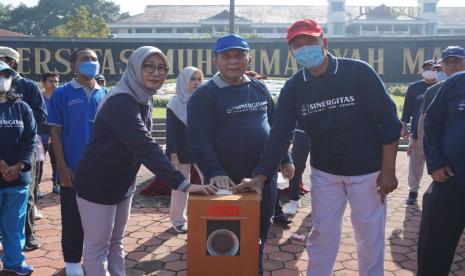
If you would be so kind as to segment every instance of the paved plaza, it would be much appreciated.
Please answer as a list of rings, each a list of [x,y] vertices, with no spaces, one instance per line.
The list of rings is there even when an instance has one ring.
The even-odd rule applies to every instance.
[[[186,235],[176,235],[171,232],[168,213],[169,197],[148,198],[136,192],[124,243],[126,254],[127,276],[144,275],[186,275],[186,261],[188,257],[186,253]],[[407,182],[408,162],[405,152],[399,152],[397,170],[399,189],[389,196],[386,232],[385,267],[385,275],[415,275],[417,238],[421,215],[421,196],[419,206],[406,206],[405,199],[408,192]],[[293,220],[292,224],[286,229],[276,225],[272,227],[265,250],[265,275],[305,275],[308,258],[305,247],[306,241],[295,240],[291,236],[295,233],[307,236],[312,226],[310,216],[311,212],[309,195],[303,197],[303,206]],[[60,242],[61,236],[60,204],[58,195],[51,193],[50,166],[47,165],[44,180],[40,186],[45,195],[38,203],[38,208],[44,215],[43,219],[36,221],[36,234],[42,245],[40,249],[26,253],[27,262],[35,267],[34,275],[42,276],[53,275],[65,275]],[[350,222],[350,211],[348,207],[345,215],[340,248],[334,268],[334,275],[358,275],[356,248],[353,229]],[[462,236],[452,270],[451,275],[465,275],[465,240]],[[148,185],[153,175],[143,167],[138,174],[138,191]],[[430,176],[424,175],[420,194],[426,189],[430,182]],[[305,173],[305,185],[309,184],[308,168]],[[0,271],[0,276],[12,274]]]

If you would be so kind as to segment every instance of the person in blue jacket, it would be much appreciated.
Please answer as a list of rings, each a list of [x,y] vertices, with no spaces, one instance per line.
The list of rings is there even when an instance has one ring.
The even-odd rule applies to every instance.
[[[203,83],[203,74],[198,68],[192,67],[185,67],[179,74],[176,80],[176,95],[169,100],[166,111],[166,153],[169,157],[173,166],[185,176],[190,181],[191,166],[194,166],[198,173],[202,181],[203,176],[197,165],[193,162],[192,155],[188,147],[187,132],[187,104],[194,91]],[[186,215],[187,199],[187,194],[181,191],[174,190],[171,192],[170,209],[170,218],[172,225],[172,229],[177,233],[187,233],[187,219]]]
[[[212,186],[191,184],[182,174],[173,167],[159,146],[151,136],[152,108],[152,97],[163,84],[169,71],[167,57],[157,48],[146,45],[135,50],[128,59],[128,65],[120,81],[105,97],[99,107],[91,140],[79,162],[74,182],[84,233],[84,266],[86,275],[99,276],[125,276],[125,265],[123,245],[124,232],[129,216],[133,196],[136,188],[135,184],[137,172],[142,164],[174,189],[184,192],[194,192],[206,194],[216,193],[216,189]]]
[[[238,35],[224,35],[217,40],[214,50],[215,56],[214,62],[219,72],[210,80],[196,90],[189,101],[187,108],[188,143],[194,159],[204,175],[205,183],[210,183],[222,189],[226,189],[239,183],[244,178],[252,177],[253,170],[258,163],[265,143],[268,138],[271,122],[275,108],[270,94],[263,82],[256,80],[245,75],[248,64],[252,61],[249,52],[250,48],[246,40]],[[260,211],[260,229],[259,272],[263,270],[262,260],[264,245],[266,241],[272,218],[277,197],[277,167],[263,190]],[[290,155],[283,152],[280,159],[282,163],[281,170],[284,176],[289,178],[293,177],[294,169]],[[292,137],[288,136],[287,147]]]
[[[98,73],[100,67],[96,53],[92,50],[87,48],[78,49],[71,55],[70,68],[76,73],[76,77],[66,84],[56,89],[50,99],[48,122],[50,129],[52,144],[57,164],[61,188],[60,193],[62,228],[62,248],[67,276],[83,276],[84,274],[81,264],[83,241],[84,237],[81,220],[76,199],[76,194],[73,187],[75,171],[83,153],[85,146],[89,143],[93,128],[97,107],[106,93],[106,89],[99,86],[96,82],[95,77]]]
[[[47,119],[47,111],[45,103],[38,86],[33,80],[24,77],[20,74],[18,74],[12,81],[12,87],[14,88],[15,94],[19,96],[21,100],[31,107],[37,127],[39,127],[46,123]],[[30,188],[27,207],[27,216],[25,224],[26,241],[24,249],[27,250],[34,250],[40,247],[39,242],[35,236],[34,228],[36,215],[35,212],[36,208],[35,204],[37,191],[37,187],[35,177],[35,154],[33,154],[33,161],[31,169],[32,181],[28,188]],[[0,61],[4,61],[6,63],[13,69],[17,71],[20,60],[20,54],[15,50],[8,47],[0,46]]]
[[[396,189],[395,163],[401,124],[397,116],[396,106],[387,93],[382,82],[373,69],[365,62],[351,59],[337,58],[327,52],[328,43],[319,24],[312,19],[301,19],[292,24],[287,31],[287,39],[290,50],[296,60],[303,68],[287,81],[281,90],[270,136],[265,146],[264,152],[251,180],[247,180],[233,189],[268,187],[266,181],[273,176],[281,160],[281,156],[288,150],[288,142],[298,122],[310,139],[311,191],[312,220],[313,226],[307,244],[309,259],[307,275],[330,276],[337,256],[342,228],[343,215],[348,201],[351,207],[351,218],[356,236],[359,274],[363,276],[384,276],[384,253],[386,206],[385,201],[386,195]]]
[[[417,203],[418,191],[423,174],[425,163],[424,157],[418,149],[418,146],[413,135],[417,126],[420,113],[420,107],[426,90],[436,83],[436,75],[432,68],[435,64],[435,60],[428,60],[423,63],[421,70],[422,72],[422,79],[414,82],[409,85],[406,93],[401,120],[403,126],[400,135],[409,141],[409,146],[407,152],[409,159],[409,169],[408,178],[409,194],[406,203],[411,205]],[[411,126],[409,130],[407,125],[411,120]]]
[[[450,77],[444,82],[427,111],[424,126],[424,149],[428,172],[434,178],[427,204],[423,210],[422,219],[420,227],[422,242],[421,252],[418,252],[418,276],[442,276],[449,275],[450,268],[454,258],[456,248],[465,226],[465,124],[465,72],[460,72]]]
[[[30,171],[32,164],[32,156],[34,149],[36,130],[36,125],[31,108],[24,102],[20,100],[18,96],[14,94],[11,86],[13,78],[17,77],[17,72],[12,69],[4,62],[0,60],[0,231],[2,235],[3,254],[2,261],[4,270],[12,272],[18,275],[29,275],[33,270],[32,266],[25,264],[25,255],[21,252],[25,244],[25,225],[28,194],[31,181],[31,175]]]

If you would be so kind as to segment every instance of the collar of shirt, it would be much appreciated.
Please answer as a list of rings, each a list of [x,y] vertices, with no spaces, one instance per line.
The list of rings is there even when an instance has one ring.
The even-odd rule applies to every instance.
[[[323,75],[329,75],[327,74],[333,75],[337,74],[339,65],[338,63],[338,59],[329,53],[327,53],[327,55],[329,62],[328,67],[326,71]],[[312,76],[311,75],[306,68],[302,68],[302,72],[304,81],[306,82],[310,80],[311,80]]]
[[[100,89],[100,87],[96,81],[95,84],[92,90],[88,89],[90,88],[85,87],[78,82],[75,78],[73,78],[70,83],[71,85],[74,89],[78,89],[82,88],[85,92],[88,97],[89,97],[92,91]]]
[[[217,73],[213,76],[212,81],[220,88],[224,88],[232,85],[229,84],[225,81],[219,76],[219,73]],[[242,83],[249,82],[251,81],[249,77],[245,75],[243,75]]]

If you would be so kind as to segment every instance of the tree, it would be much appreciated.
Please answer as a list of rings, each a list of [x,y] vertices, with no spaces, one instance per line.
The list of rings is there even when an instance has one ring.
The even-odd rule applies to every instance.
[[[3,20],[1,16],[3,9],[0,5],[0,26],[4,26],[13,31],[35,36],[45,36],[49,34],[49,30],[66,23],[69,16],[74,16],[75,10],[82,6],[86,7],[91,18],[95,20],[101,16],[105,22],[112,22],[129,16],[129,13],[120,13],[120,6],[109,0],[39,0],[37,6],[32,7],[28,7],[22,4],[10,11],[10,16]]]
[[[89,12],[85,6],[81,6],[75,9],[75,14],[72,16],[67,16],[65,24],[57,26],[49,31],[50,35],[58,37],[64,37],[87,38],[107,38],[109,35],[109,29],[103,17],[91,18]]]

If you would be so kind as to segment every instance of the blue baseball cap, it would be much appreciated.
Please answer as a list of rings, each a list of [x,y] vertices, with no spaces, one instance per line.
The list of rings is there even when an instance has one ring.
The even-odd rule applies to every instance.
[[[246,40],[242,37],[238,35],[230,34],[229,35],[225,35],[219,38],[216,43],[214,50],[215,53],[219,53],[232,49],[238,49],[246,51],[250,50],[249,46]]]
[[[7,71],[10,75],[11,77],[15,78],[17,76],[17,72],[8,66],[8,64],[2,61],[0,61],[0,72]]]
[[[442,61],[448,57],[454,56],[455,57],[459,57],[465,59],[465,51],[462,47],[456,46],[448,46],[447,48],[442,51],[441,61]]]

